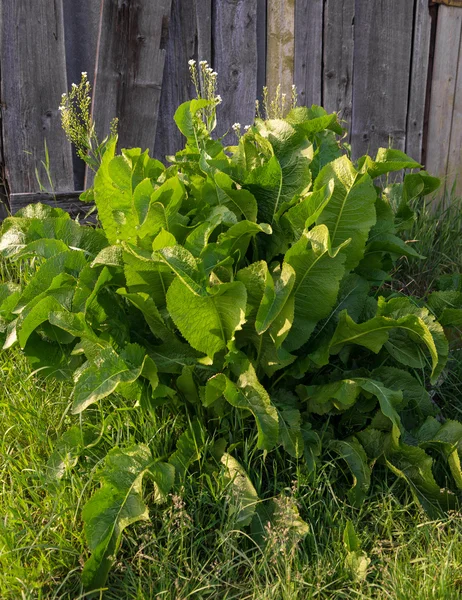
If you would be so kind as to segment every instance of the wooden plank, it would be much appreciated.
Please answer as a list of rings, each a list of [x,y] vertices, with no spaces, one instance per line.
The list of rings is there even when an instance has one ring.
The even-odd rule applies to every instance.
[[[456,90],[456,80],[459,58],[462,27],[462,12],[455,7],[439,6],[432,80],[428,129],[428,137],[426,153],[426,167],[428,171],[437,176],[446,179],[447,171],[452,127],[457,126],[456,119],[452,119]]]
[[[422,160],[423,140],[426,96],[430,54],[431,26],[431,18],[428,4],[428,0],[416,0],[414,27],[414,32],[409,95],[406,137],[406,153],[419,162]]]
[[[405,150],[406,127],[413,27],[413,2],[400,0],[356,0],[355,31],[360,33],[355,36],[353,94],[352,138],[352,157],[356,158],[368,152],[374,154],[379,147],[387,147],[391,144],[395,148]]]
[[[350,136],[352,108],[353,59],[354,45],[354,27],[355,5],[354,0],[327,0],[325,7],[324,20],[324,39],[328,42],[324,44],[323,97],[323,106],[329,112],[337,112],[347,128]]]
[[[93,82],[95,70],[97,45],[102,2],[97,0],[63,0],[64,25],[67,73],[69,85],[73,82],[79,83],[82,71],[87,72],[89,81]]]
[[[257,96],[261,101],[263,88],[266,84],[266,67],[267,45],[267,0],[257,0],[257,53],[258,57],[257,72]]]
[[[179,131],[173,119],[175,111],[180,104],[194,97],[195,93],[190,78],[188,63],[188,59],[204,60],[211,61],[211,7],[210,0],[191,0],[186,2],[182,0],[172,0],[168,40],[166,48],[166,59],[164,71],[154,152],[154,156],[160,160],[165,162],[165,156],[173,154],[184,146],[184,137]]]
[[[323,38],[323,0],[297,0],[295,7],[295,31],[294,64],[294,80],[299,96],[299,104],[303,105],[322,104],[322,86]]]
[[[159,103],[164,69],[165,51],[163,47],[165,42],[172,0],[158,0],[154,3],[150,0],[103,0],[99,33],[93,104],[93,115],[95,120],[97,133],[100,139],[109,134],[111,119],[119,118],[119,147],[138,147],[153,150],[155,142]]]
[[[11,211],[13,215],[23,208],[30,204],[36,203],[40,203],[64,210],[70,214],[74,218],[78,216],[82,217],[86,215],[89,210],[93,208],[93,204],[88,204],[79,200],[79,195],[83,192],[79,191],[52,194],[46,193],[15,193],[10,195]]]
[[[3,147],[3,138],[1,134],[2,130],[2,113],[0,108],[0,222],[8,216],[9,205],[8,201],[8,197],[6,187],[5,166],[4,162]],[[1,4],[0,7],[0,37],[2,30],[2,15]],[[1,61],[0,63],[0,83],[1,81]],[[1,41],[0,46],[1,48]]]
[[[455,182],[455,193],[458,197],[462,195],[462,25],[459,44],[459,49],[458,64],[454,66],[457,77],[455,85],[455,92],[451,123],[452,123],[446,174],[446,186],[447,190],[451,190]],[[462,15],[461,11],[454,7],[447,10],[456,11]]]
[[[198,60],[205,60],[210,64],[212,64],[212,0],[190,0],[188,1],[194,4],[196,17],[195,22],[197,29],[197,56]]]
[[[101,0],[67,0],[63,0],[66,59],[68,85],[79,82],[83,71],[87,72],[89,81],[93,84],[95,68],[97,43],[101,9]],[[73,151],[74,185],[76,189],[80,189],[84,186],[85,170],[85,164]]]
[[[213,41],[214,67],[218,74],[218,92],[223,100],[217,111],[218,126],[216,132],[220,136],[229,131],[235,122],[241,123],[243,127],[253,122],[255,111],[255,101],[257,97],[257,78],[258,66],[257,43],[257,0],[216,0],[213,18]],[[228,143],[234,141],[230,139]]]
[[[59,108],[62,93],[67,89],[62,1],[36,0],[32,2],[25,0],[4,0],[2,6],[2,35],[1,68],[2,73],[1,92],[3,112],[3,133],[6,173],[11,192],[33,192],[39,189],[35,173],[37,167],[43,186],[51,188],[40,161],[45,161],[45,140],[48,150],[53,189],[62,191],[73,190],[73,182],[71,148],[62,129]]]
[[[295,12],[300,2],[295,3],[295,0],[268,0],[267,5],[267,46],[266,79],[270,99],[274,94],[279,84],[282,91],[290,100],[291,87],[294,82],[295,36]]]

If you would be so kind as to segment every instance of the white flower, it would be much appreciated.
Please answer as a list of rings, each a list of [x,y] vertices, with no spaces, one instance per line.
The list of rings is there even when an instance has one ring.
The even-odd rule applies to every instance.
[[[222,99],[220,95],[217,95],[215,98],[215,100],[218,104],[222,102]]]
[[[233,124],[232,127],[234,129],[239,129],[241,128],[241,124],[237,122]]]
[[[202,66],[204,66],[208,64],[206,60],[201,60],[203,61],[199,61],[199,65]]]
[[[247,131],[250,129],[251,125],[246,125],[245,127],[244,125],[244,130]]]
[[[85,71],[84,70],[81,74],[82,76],[86,78],[87,76],[87,72]]]
[[[65,93],[63,93],[61,97],[64,98],[65,98],[67,94]]]
[[[217,77],[218,73],[216,71],[212,71],[214,72],[211,72],[211,76],[213,77]]]
[[[189,67],[190,66],[194,66],[195,65],[195,61],[194,59],[190,59],[188,62]]]
[[[59,105],[59,111],[61,111],[61,112],[65,110],[65,107],[61,105],[60,107]]]
[[[72,88],[77,88],[77,84],[76,83],[72,83]]]

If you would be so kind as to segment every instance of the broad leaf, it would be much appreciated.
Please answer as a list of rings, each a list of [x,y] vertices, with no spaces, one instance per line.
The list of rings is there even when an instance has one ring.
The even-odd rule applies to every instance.
[[[140,444],[124,450],[115,448],[107,455],[104,468],[100,474],[101,487],[84,506],[82,514],[85,534],[92,554],[85,564],[81,579],[87,592],[100,590],[104,585],[118,548],[123,530],[136,521],[149,519],[148,509],[142,497],[142,480],[146,474],[153,480],[155,488],[155,498],[159,501],[165,501],[174,481],[174,469],[172,465],[154,460],[148,447]]]

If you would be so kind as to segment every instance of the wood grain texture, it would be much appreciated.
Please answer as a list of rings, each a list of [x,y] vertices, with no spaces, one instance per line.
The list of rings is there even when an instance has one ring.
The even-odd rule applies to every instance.
[[[30,204],[39,203],[46,204],[53,207],[62,209],[69,213],[72,217],[84,216],[94,205],[84,203],[79,200],[79,195],[83,192],[75,192],[51,194],[45,193],[31,193],[25,194],[16,193],[10,195],[11,211],[13,215],[23,208]]]
[[[228,131],[232,134],[227,142],[234,142],[231,126],[236,122],[240,123],[244,126],[253,122],[255,111],[255,101],[257,94],[258,55],[257,50],[257,0],[216,0],[214,8],[213,23],[213,41],[214,67],[218,74],[218,92],[224,101],[217,107],[217,135],[222,135]]]
[[[154,156],[161,161],[165,161],[165,156],[173,154],[184,146],[184,138],[178,129],[173,119],[175,111],[180,104],[194,97],[195,92],[190,79],[188,64],[190,59],[211,61],[211,5],[210,0],[191,0],[187,2],[183,0],[172,0],[168,40],[166,48],[166,59],[165,63],[154,152]]]
[[[8,202],[8,196],[6,186],[6,180],[4,159],[3,152],[3,138],[1,134],[2,130],[2,114],[0,109],[0,222],[8,216],[9,203]],[[2,25],[2,15],[1,4],[0,6],[0,35],[1,37]],[[1,81],[1,60],[0,62],[0,83]],[[0,45],[1,48],[1,42]]]
[[[267,0],[257,0],[257,52],[258,56],[257,73],[257,98],[261,100],[263,88],[266,84],[266,67],[267,45]]]
[[[172,0],[103,0],[98,45],[98,51],[94,89],[93,114],[96,124],[98,136],[102,138],[109,134],[111,120],[116,117],[119,119],[119,147],[139,147],[153,150],[158,118],[158,110],[164,69],[165,51],[163,47],[166,37]]]
[[[410,79],[409,98],[406,137],[406,153],[419,162],[422,160],[423,140],[426,95],[430,53],[431,21],[428,0],[416,0],[414,26],[413,49]]]
[[[355,0],[327,0],[325,5],[324,20],[324,41],[323,58],[324,62],[323,79],[323,106],[329,112],[337,112],[350,133],[351,126],[352,104],[353,66]]]
[[[432,79],[431,96],[428,129],[428,139],[426,157],[426,167],[428,171],[437,176],[445,179],[448,169],[449,150],[451,142],[451,131],[457,124],[452,117],[454,109],[456,91],[457,73],[460,51],[462,20],[462,11],[453,7],[439,6]]]
[[[379,147],[387,147],[391,144],[395,148],[405,150],[408,97],[413,27],[413,2],[400,0],[356,0],[355,31],[362,33],[355,36],[353,92],[352,145],[352,154],[355,159],[367,152],[374,154]]]
[[[323,0],[297,0],[295,7],[295,36],[294,59],[294,82],[297,88],[300,105],[322,104],[323,41]]]
[[[462,24],[459,43],[459,50],[458,63],[455,68],[457,68],[457,77],[455,87],[455,92],[453,109],[451,122],[452,122],[446,173],[446,189],[451,190],[455,182],[455,192],[457,196],[462,196]],[[449,8],[449,10],[457,11],[462,18],[462,12],[457,8]]]
[[[54,189],[65,191],[74,189],[73,179],[71,149],[62,129],[59,108],[61,96],[67,89],[62,0],[4,0],[2,4],[1,80],[1,90],[3,114],[3,132],[5,167],[9,186],[12,192],[33,192],[39,189],[35,174],[36,167],[44,186],[51,188],[40,162],[45,160],[45,139],[48,148],[51,172]]]
[[[266,71],[266,81],[270,98],[274,95],[276,88],[280,83],[282,92],[290,99],[291,87],[294,82],[295,36],[296,21],[295,12],[299,2],[295,3],[295,0],[267,0],[267,48]]]
[[[79,82],[83,71],[87,72],[89,80],[93,86],[96,58],[96,54],[101,8],[101,0],[63,0],[64,23],[67,73],[68,86]],[[73,150],[74,188],[80,189],[84,186],[85,170],[85,164]]]

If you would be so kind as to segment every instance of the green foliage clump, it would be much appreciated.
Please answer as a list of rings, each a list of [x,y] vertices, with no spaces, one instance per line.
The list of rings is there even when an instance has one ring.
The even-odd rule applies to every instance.
[[[352,474],[349,502],[360,506],[367,497],[374,465],[380,462],[408,484],[416,500],[430,513],[455,504],[462,480],[459,458],[462,424],[455,421],[442,422],[424,384],[439,379],[448,357],[448,343],[436,311],[448,326],[460,317],[460,308],[441,305],[449,298],[442,292],[426,305],[422,299],[397,294],[379,295],[398,258],[419,256],[399,235],[413,220],[410,200],[434,192],[439,182],[424,171],[405,174],[402,184],[383,189],[381,176],[404,169],[420,169],[420,165],[398,150],[380,149],[374,159],[366,155],[353,164],[338,139],[344,133],[336,118],[319,107],[293,107],[284,119],[257,119],[232,147],[212,138],[217,100],[213,87],[205,96],[180,105],[174,118],[187,143],[167,167],[138,148],[116,152],[116,135],[106,141],[93,189],[100,227],[81,226],[60,209],[34,204],[4,222],[1,232],[0,253],[13,261],[34,262],[24,285],[12,282],[0,285],[0,334],[4,349],[18,344],[37,371],[46,376],[74,379],[72,410],[85,423],[86,412],[116,391],[144,412],[168,410],[184,425],[175,447],[161,456],[152,453],[149,443],[111,450],[99,478],[103,484],[82,511],[91,556],[82,573],[88,591],[102,588],[125,527],[148,516],[143,496],[142,478],[150,479],[153,498],[160,504],[191,470],[224,475],[228,483],[230,515],[238,528],[249,527],[257,540],[265,523],[285,512],[265,504],[239,461],[244,453],[281,451],[309,476],[328,452],[346,462]],[[76,465],[87,442],[70,434],[59,447],[69,460],[67,468],[55,454],[52,462],[57,478]],[[285,531],[300,539],[308,531],[293,505]],[[435,480],[434,456],[447,465],[447,481]]]

